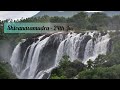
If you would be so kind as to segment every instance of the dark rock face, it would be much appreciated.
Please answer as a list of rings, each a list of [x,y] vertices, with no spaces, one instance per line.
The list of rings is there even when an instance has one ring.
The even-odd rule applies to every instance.
[[[28,56],[30,49],[30,47],[29,47],[26,54],[25,58],[23,56],[22,60],[21,70],[23,70],[26,66]],[[23,59],[24,58],[24,61]]]
[[[77,70],[81,70],[86,66],[84,64],[77,60],[73,61],[75,62],[70,63],[70,65],[71,67],[76,69]]]
[[[39,71],[47,69],[53,66],[54,64],[57,51],[59,45],[61,41],[63,41],[65,38],[65,34],[54,34],[56,35],[51,35],[48,41],[45,46],[42,50],[42,53],[40,53],[39,58],[39,62],[40,62],[37,68],[38,68],[36,72],[36,75]]]
[[[33,44],[32,43],[37,41],[39,39],[35,38],[28,38],[26,41],[21,44],[21,61],[23,59],[25,52],[29,45]]]
[[[41,78],[43,79],[47,79],[50,75],[50,73],[45,73],[43,77]]]
[[[44,35],[40,41],[44,40],[45,38],[50,36],[52,34],[46,34],[45,37]]]
[[[79,52],[79,57],[82,61],[84,57],[84,53],[87,42],[91,39],[91,36],[86,36],[84,39],[84,41],[83,39],[80,45]]]
[[[101,32],[101,36],[103,36],[107,34],[107,32],[102,32],[101,30],[100,34]]]
[[[99,35],[99,33],[95,33],[93,36],[93,38],[97,38]]]
[[[108,44],[107,45],[107,49],[108,47],[107,52],[107,53],[111,53],[113,49],[112,45],[113,47],[113,41],[114,40],[110,39]]]

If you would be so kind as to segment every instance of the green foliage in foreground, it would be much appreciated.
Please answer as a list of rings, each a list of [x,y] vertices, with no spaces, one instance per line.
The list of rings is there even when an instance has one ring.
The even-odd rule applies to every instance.
[[[115,65],[111,67],[100,67],[93,69],[88,70],[90,69],[86,69],[85,71],[80,72],[77,78],[80,79],[120,79],[120,65]]]
[[[89,64],[85,66],[85,65],[83,65],[81,63],[79,63],[78,62],[75,64],[75,62],[70,62],[68,60],[61,61],[61,65],[59,67],[53,70],[50,79],[74,79],[74,78],[77,78],[77,79],[120,79],[120,64],[117,65],[114,65],[110,67],[107,67],[107,66],[100,66],[100,63],[102,65],[102,63],[101,62],[98,62],[98,64],[95,63],[95,62],[93,62],[91,60],[90,61],[88,61]],[[78,66],[76,65],[77,63],[78,65],[81,64],[81,66],[79,66],[79,69]],[[104,55],[100,55],[99,58]],[[91,68],[91,65],[93,68]],[[73,66],[75,66],[73,67]],[[97,66],[98,65],[98,66]]]
[[[12,72],[12,70],[9,64],[7,63],[0,62],[0,79],[18,79],[16,77]]]
[[[63,56],[63,57],[60,63],[58,68],[57,68],[52,71],[50,79],[67,79],[74,78],[78,73],[84,69],[85,65],[80,62],[81,61],[75,60],[74,62],[70,62],[69,59],[69,57],[67,56]]]

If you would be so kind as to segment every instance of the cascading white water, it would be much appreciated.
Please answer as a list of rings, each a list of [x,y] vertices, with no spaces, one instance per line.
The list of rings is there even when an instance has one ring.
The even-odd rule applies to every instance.
[[[84,56],[84,60],[87,61],[88,59],[89,58],[93,56],[94,47],[93,44],[94,43],[92,39],[90,39],[87,44],[85,49]]]
[[[34,41],[33,44],[29,46],[26,51],[28,50],[29,47],[30,47],[30,50],[28,55],[28,58],[27,58],[27,63],[26,63],[26,66],[25,69],[21,72],[21,74],[20,74],[20,78],[28,78],[29,76],[28,76],[28,70],[30,70],[30,66],[32,66],[32,64],[34,64],[34,63],[32,63],[32,59],[34,59],[33,56],[34,55],[34,50],[37,50],[37,48],[34,47],[39,46],[41,38],[45,35],[39,37],[39,40],[36,43]],[[25,57],[26,57],[26,53],[25,53]],[[35,60],[33,60],[34,62]],[[24,61],[24,58],[23,58]],[[34,65],[33,65],[34,66]],[[32,70],[33,70],[33,69]]]
[[[39,55],[41,52],[41,51],[45,45],[49,38],[48,36],[47,38],[46,38],[42,41],[39,42],[35,49],[35,51],[33,55],[32,60],[30,67],[30,72],[29,70],[28,78],[34,78],[35,72],[37,68],[38,64]]]
[[[108,48],[107,47],[108,43],[110,39],[110,38],[109,34],[104,35],[106,36],[101,36],[99,33],[99,36],[95,39],[97,40],[93,41],[93,38],[89,40],[86,46],[84,54],[84,58],[83,63],[85,63],[86,64],[89,59],[93,61],[98,57],[98,55],[102,54],[105,55],[107,51]]]
[[[89,59],[94,60],[100,54],[106,54],[108,48],[107,46],[109,42],[110,39],[109,34],[101,35],[101,33],[96,32],[92,32],[80,33],[78,34],[73,32],[71,33],[66,34],[64,33],[58,33],[47,36],[44,35],[39,37],[38,40],[39,41],[34,42],[27,46],[27,47],[24,53],[23,57],[21,57],[21,53],[23,46],[20,46],[24,43],[22,42],[20,42],[16,47],[13,52],[11,59],[11,66],[12,66],[14,71],[18,77],[18,78],[27,79],[36,79],[49,78],[51,70],[58,66],[62,56],[67,55],[70,57],[71,62],[73,62],[75,60],[79,60],[84,63],[86,63]],[[26,42],[28,42],[27,40]],[[96,34],[98,35],[95,35]]]
[[[60,61],[60,59],[61,59],[63,55],[67,55],[70,56],[71,60],[70,58],[71,61],[78,59],[78,55],[80,44],[84,37],[85,36],[81,36],[80,38],[81,32],[80,34],[72,33],[73,34],[68,34],[66,39],[60,43],[60,44],[57,51],[56,59],[55,62],[56,60],[56,65],[58,65]]]
[[[12,54],[11,61],[10,63],[13,68],[13,70],[16,74],[17,76],[17,73],[21,72],[20,71],[20,62],[21,64],[20,56],[21,46],[20,48],[21,43],[21,41],[16,47],[13,52]]]
[[[27,71],[29,70],[32,59],[32,58],[34,51],[35,47],[37,43],[33,43],[30,48],[30,49],[27,60],[26,67],[25,68],[21,73],[20,77],[22,78],[24,78],[22,77],[27,78],[28,74],[27,76],[28,72]]]

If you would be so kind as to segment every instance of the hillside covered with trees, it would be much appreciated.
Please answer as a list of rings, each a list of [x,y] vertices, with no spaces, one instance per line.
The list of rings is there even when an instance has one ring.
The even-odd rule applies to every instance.
[[[73,16],[69,18],[61,17],[56,16],[52,17],[45,15],[41,17],[33,17],[24,19],[22,18],[19,20],[13,20],[9,19],[2,21],[0,19],[0,39],[6,39],[13,38],[17,37],[15,38],[19,38],[22,37],[20,38],[31,36],[30,34],[7,34],[3,33],[3,26],[4,22],[26,22],[45,23],[49,22],[50,23],[72,23],[73,26],[75,31],[93,30],[119,30],[120,28],[120,15],[115,15],[111,17],[109,16],[107,16],[107,14],[100,12],[94,13],[89,16],[86,12],[81,12],[77,14],[76,14]],[[35,33],[34,35],[36,35]]]
[[[116,30],[116,32],[112,32],[110,33],[112,40],[112,51],[106,55],[99,55],[97,59],[94,61],[89,60],[86,65],[76,60],[74,62],[70,62],[68,56],[64,56],[61,61],[59,67],[55,69],[51,72],[51,76],[50,79],[91,79],[116,79],[120,78],[120,38],[120,31],[119,33],[120,27],[120,15],[116,15],[111,17],[106,15],[105,13],[99,13],[101,12],[93,13],[90,17],[87,13],[83,12],[81,12],[69,18],[54,16],[56,17],[51,17],[46,15],[41,17],[34,17],[18,20],[7,20],[1,21],[0,19],[0,43],[2,43],[4,41],[9,41],[11,44],[13,48],[14,48],[19,41],[24,38],[27,38],[32,37],[38,35],[38,33],[32,34],[10,34],[4,33],[3,26],[4,22],[33,22],[38,23],[42,22],[47,23],[47,22],[54,23],[73,23],[74,29],[79,32],[81,31],[94,30],[99,31]],[[10,68],[9,63],[6,62],[4,63],[3,64],[1,60],[4,59],[0,57],[0,79],[12,79],[17,77],[11,73],[13,72],[7,68]]]

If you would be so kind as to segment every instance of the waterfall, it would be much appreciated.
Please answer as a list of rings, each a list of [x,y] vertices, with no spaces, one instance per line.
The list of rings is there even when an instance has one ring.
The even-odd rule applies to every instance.
[[[97,56],[101,54],[106,54],[108,49],[108,45],[110,38],[109,34],[103,34],[99,32],[94,32],[76,33],[73,32],[67,33],[59,32],[61,33],[47,34],[43,35],[35,38],[37,38],[37,40],[35,42],[34,39],[29,39],[19,43],[14,50],[11,57],[10,62],[11,60],[11,65],[14,71],[18,78],[23,79],[41,79],[45,78],[45,79],[49,78],[51,70],[52,70],[59,65],[59,63],[63,56],[66,55],[70,57],[71,62],[75,61],[73,60],[78,60],[86,64],[86,62],[90,59],[94,61]]]
[[[47,38],[39,42],[35,49],[35,51],[33,55],[32,60],[30,67],[30,70],[28,76],[30,78],[34,78],[35,72],[37,68],[39,61],[38,63],[39,58],[39,54],[40,54],[42,50],[49,38],[48,36]]]
[[[83,63],[85,63],[86,65],[86,63],[90,58],[93,62],[98,56],[98,55],[102,54],[105,55],[107,51],[108,47],[107,46],[109,42],[110,38],[109,34],[107,34],[104,36],[99,35],[94,42],[93,38],[89,40],[86,46],[84,54],[84,58]]]
[[[80,44],[83,39],[84,39],[85,35],[81,35],[81,33],[79,34],[71,33],[73,34],[68,34],[66,39],[61,42],[58,48],[57,52],[56,61],[56,65],[60,63],[59,62],[63,55],[71,56],[70,57],[71,62],[77,59],[78,59],[79,53]]]
[[[21,41],[16,47],[13,52],[12,55],[10,62],[11,61],[10,63],[13,68],[13,70],[16,74],[16,76],[18,72],[19,74],[20,70],[20,62],[21,64],[20,56],[21,46],[20,48],[21,43]]]

